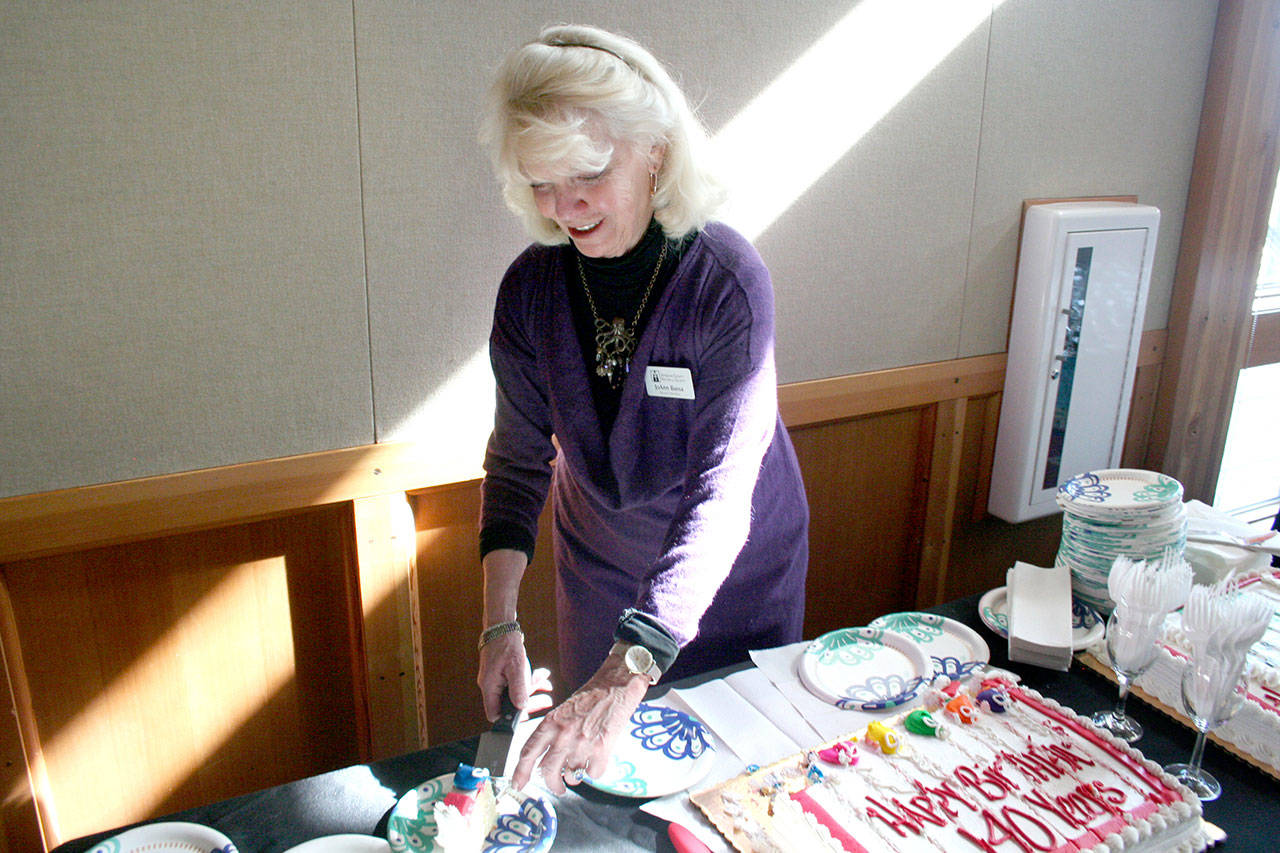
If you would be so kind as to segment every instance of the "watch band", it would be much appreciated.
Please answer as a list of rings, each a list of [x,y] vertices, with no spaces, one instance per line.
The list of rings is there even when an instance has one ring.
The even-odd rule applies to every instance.
[[[645,647],[653,656],[661,671],[666,672],[670,670],[678,655],[680,647],[670,630],[655,617],[647,613],[629,607],[621,616],[614,631],[614,639]]]

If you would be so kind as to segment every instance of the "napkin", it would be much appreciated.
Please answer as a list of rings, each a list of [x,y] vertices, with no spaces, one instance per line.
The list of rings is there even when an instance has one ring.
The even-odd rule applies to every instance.
[[[781,693],[765,673],[757,668],[750,668],[729,675],[725,679],[729,684],[792,741],[802,747],[814,744],[821,740],[819,732],[807,722],[785,695]]]
[[[1184,549],[1184,557],[1192,566],[1197,584],[1210,585],[1231,577],[1245,576],[1265,570],[1270,566],[1271,558],[1269,554],[1252,552],[1226,543],[1211,543],[1188,541]],[[1195,499],[1185,503],[1188,522],[1188,536],[1201,535],[1245,538],[1259,534],[1258,530],[1242,523],[1234,517]]]
[[[1007,596],[1009,616],[1008,655],[1011,660],[1064,671],[1069,669],[1072,658],[1072,601],[1070,572],[1068,567],[1043,568],[1018,561],[1007,573]]]
[[[802,746],[777,727],[741,693],[724,679],[716,679],[692,688],[671,691],[684,701],[694,715],[710,727],[741,760],[743,765],[765,766],[801,750]],[[767,688],[774,690],[770,683]]]
[[[920,700],[916,699],[889,712],[872,712],[840,709],[813,695],[798,676],[798,662],[809,643],[803,641],[771,649],[750,651],[750,656],[758,668],[765,674],[787,701],[791,703],[805,721],[818,733],[820,741],[827,741],[860,730],[873,720],[899,713]]]
[[[707,777],[687,791],[681,791],[640,804],[640,810],[666,821],[680,824],[690,831],[714,853],[732,853],[732,848],[690,799],[688,794],[708,788],[743,772],[745,764],[720,735],[711,722],[701,715],[697,707],[686,701],[688,694],[695,692],[699,689],[673,690],[653,702],[671,707],[699,717],[707,726],[717,757]],[[715,680],[707,684],[723,684],[723,680]],[[703,706],[710,704],[705,697],[700,701]],[[710,694],[718,693],[718,688],[711,690]],[[721,723],[724,730],[733,729]]]

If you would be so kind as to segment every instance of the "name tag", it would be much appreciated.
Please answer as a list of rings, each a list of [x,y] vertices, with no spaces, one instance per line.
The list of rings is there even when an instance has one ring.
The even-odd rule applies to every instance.
[[[645,370],[645,380],[648,396],[695,400],[694,388],[691,372],[688,368],[649,365]]]

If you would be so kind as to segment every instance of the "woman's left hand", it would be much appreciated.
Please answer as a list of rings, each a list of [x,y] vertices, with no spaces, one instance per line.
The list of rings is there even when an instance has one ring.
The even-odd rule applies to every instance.
[[[613,746],[649,687],[648,678],[630,672],[618,655],[610,655],[588,682],[561,704],[546,715],[524,746],[512,777],[512,786],[518,790],[528,783],[535,767],[540,769],[548,789],[557,796],[565,794],[567,783],[576,784],[582,780],[582,775],[598,777],[606,771]]]

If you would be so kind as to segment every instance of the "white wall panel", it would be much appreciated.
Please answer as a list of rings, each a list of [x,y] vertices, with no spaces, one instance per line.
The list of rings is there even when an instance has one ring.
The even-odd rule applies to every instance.
[[[1166,322],[1217,6],[1212,0],[1072,0],[1068,2],[1006,1],[994,12],[966,289],[964,326],[958,357],[1005,351],[1022,199],[1132,194],[1163,212],[1144,328],[1162,328]]]
[[[350,5],[342,2],[240,3],[137,2],[7,3],[0,7],[0,188],[0,496],[368,443],[372,440]]]
[[[1164,212],[1146,326],[1164,323],[1214,21],[1213,0],[965,0],[840,0],[611,3],[485,0],[198,3],[125,1],[39,4],[0,2],[0,496],[402,438],[423,437],[455,452],[461,476],[474,471],[492,410],[491,382],[483,355],[497,279],[527,240],[503,205],[475,135],[484,89],[503,54],[550,22],[592,22],[634,35],[670,64],[715,133],[729,140],[745,115],[833,40],[847,51],[777,112],[777,138],[735,166],[737,199],[751,201],[807,164],[816,175],[769,215],[754,237],[776,280],[780,378],[795,381],[1004,350],[1021,201],[1029,197],[1133,193]],[[950,27],[952,41],[909,86],[896,90],[903,59]],[[852,137],[842,121],[870,104],[879,111]],[[834,142],[811,164],[808,142]]]
[[[581,2],[467,2],[408,4],[394,0],[357,0],[356,11],[375,399],[378,439],[421,438],[446,442],[459,450],[459,468],[469,476],[477,467],[491,422],[492,390],[485,354],[494,296],[502,273],[528,241],[515,217],[503,206],[488,160],[475,138],[486,89],[504,55],[547,25],[562,22],[589,23],[626,33],[649,47],[671,68],[713,131],[727,122],[857,4],[853,1],[780,4],[755,2],[612,4]],[[823,307],[813,304],[790,323],[796,340],[803,339],[803,324]],[[807,276],[791,276],[796,304],[806,305]],[[774,168],[762,159],[760,170]]]

